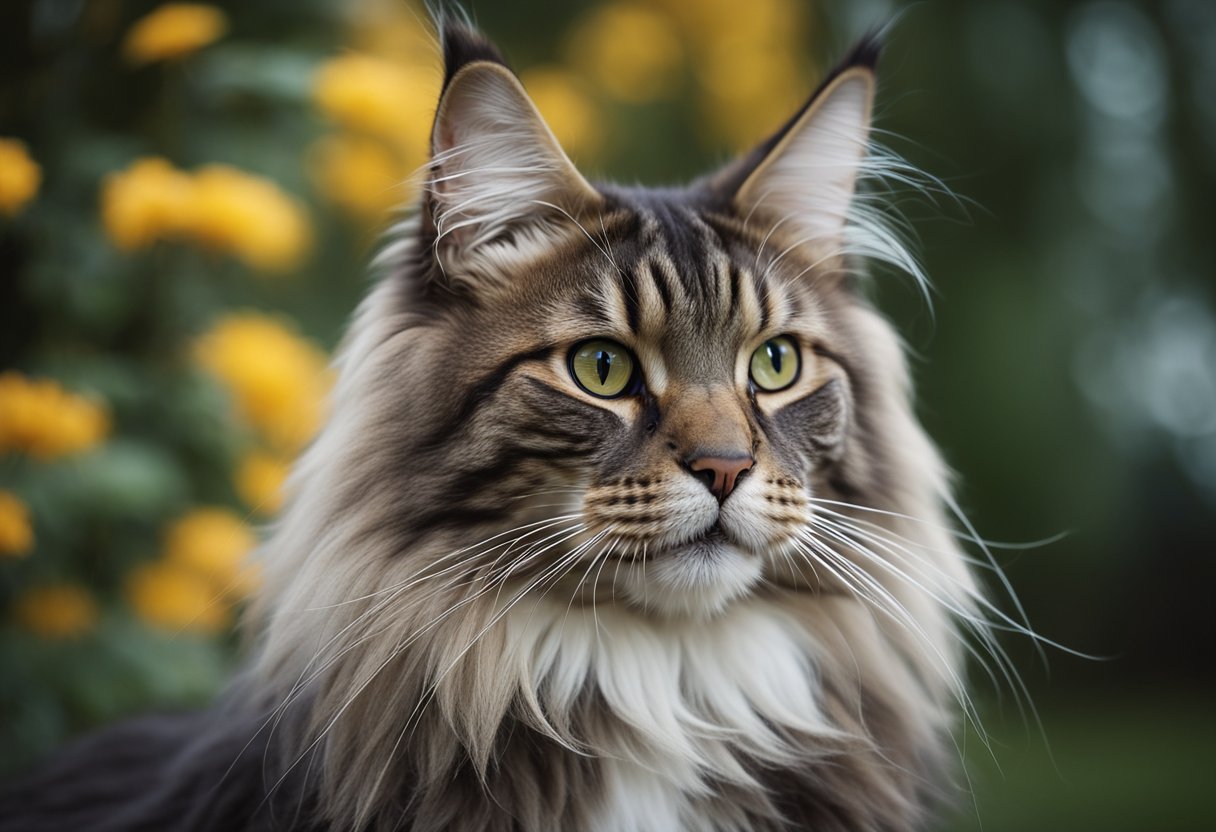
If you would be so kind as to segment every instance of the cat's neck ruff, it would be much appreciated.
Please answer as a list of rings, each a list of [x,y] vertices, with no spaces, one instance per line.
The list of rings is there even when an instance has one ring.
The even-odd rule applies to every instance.
[[[588,828],[599,830],[725,830],[756,823],[722,796],[746,792],[763,793],[766,785],[758,773],[806,764],[810,738],[823,762],[862,738],[841,727],[838,711],[843,701],[862,720],[866,696],[896,697],[929,734],[942,718],[920,684],[905,672],[886,670],[899,689],[862,692],[861,678],[899,660],[875,618],[851,597],[777,592],[745,597],[712,616],[658,616],[622,605],[572,605],[556,598],[523,599],[511,607],[502,622],[522,687],[536,692],[537,719],[556,714],[551,738],[597,760],[602,784],[599,805],[589,812]],[[571,729],[567,715],[587,698],[597,701],[598,719]]]
[[[555,728],[554,737],[598,745],[578,750],[601,759],[604,782],[602,805],[592,815],[593,828],[607,830],[720,829],[713,815],[700,805],[712,781],[757,789],[761,785],[738,763],[737,752],[777,765],[789,765],[798,755],[782,738],[783,733],[830,736],[837,733],[823,716],[816,694],[816,642],[792,614],[776,600],[747,598],[714,617],[658,617],[619,606],[575,606],[548,598],[517,603],[504,621],[509,639],[546,714],[567,710],[578,697],[594,696],[604,703],[596,737],[565,737]]]

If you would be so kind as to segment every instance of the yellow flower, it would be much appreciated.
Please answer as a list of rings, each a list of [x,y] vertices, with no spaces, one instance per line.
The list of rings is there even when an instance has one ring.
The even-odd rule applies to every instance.
[[[579,79],[560,67],[534,67],[522,73],[520,77],[529,94],[563,148],[573,156],[589,157],[599,146],[602,135],[598,111]]]
[[[223,165],[210,165],[199,170],[195,178],[192,234],[202,243],[220,250],[231,252],[254,268],[269,272],[285,271],[298,263],[310,245],[310,230],[304,208],[269,180]]]
[[[0,138],[0,215],[15,217],[36,194],[41,182],[41,168],[29,155],[25,144],[18,139]]]
[[[407,197],[406,179],[412,171],[403,162],[399,154],[380,140],[358,135],[337,135],[321,139],[310,149],[309,172],[319,189],[331,200],[356,216],[368,221],[380,220],[391,209],[404,203]]]
[[[325,353],[276,319],[256,313],[240,313],[223,318],[198,341],[196,355],[201,365],[228,388],[243,419],[261,432],[278,449],[292,453],[308,442],[319,428],[331,379]]]
[[[230,613],[227,603],[206,579],[193,570],[165,561],[156,561],[139,566],[128,577],[126,587],[127,598],[137,615],[152,626],[173,632],[190,631],[202,633],[215,633],[223,631],[229,625]]]
[[[123,53],[128,62],[139,65],[188,55],[219,39],[227,31],[227,18],[223,11],[211,5],[187,3],[167,3],[137,21],[128,32],[123,44]]]
[[[104,226],[114,244],[122,250],[145,248],[160,240],[184,236],[190,230],[193,221],[195,190],[191,177],[160,158],[145,158],[135,162],[126,170],[109,174],[104,181],[101,196],[101,209]]]
[[[70,584],[55,584],[30,589],[16,599],[14,610],[17,621],[28,630],[44,638],[73,638],[87,633],[95,626],[98,615],[96,602],[84,588]]]
[[[23,502],[10,492],[0,490],[0,555],[20,557],[29,553],[33,544],[33,531],[28,508]]]
[[[201,508],[190,512],[175,522],[166,533],[164,555],[166,563],[193,572],[208,582],[213,591],[228,595],[243,596],[255,588],[255,570],[250,568],[247,558],[257,544],[257,538],[252,529],[230,510],[219,508]]]
[[[273,514],[279,511],[283,502],[283,487],[290,469],[290,463],[272,454],[259,451],[249,453],[240,463],[236,473],[236,489],[242,500],[254,510],[265,515]]]
[[[625,102],[648,102],[670,94],[678,82],[683,60],[682,43],[671,19],[663,12],[635,3],[613,3],[593,10],[574,30],[568,45],[569,58],[609,94]]]
[[[281,272],[295,265],[309,248],[311,233],[303,206],[267,179],[224,165],[207,165],[192,176],[158,157],[138,160],[126,170],[110,174],[103,184],[101,206],[104,225],[114,244],[124,250],[145,248],[160,240],[189,240],[235,255],[252,267],[266,272]]]
[[[408,170],[423,164],[428,155],[430,130],[434,108],[438,98],[440,78],[434,66],[422,67],[396,63],[367,55],[349,54],[332,59],[321,66],[314,78],[312,98],[323,114],[341,125],[391,140],[402,152]]]
[[[109,421],[105,409],[100,405],[84,397],[70,393],[52,380],[33,380],[13,371],[0,372],[0,450],[19,450],[42,459],[50,459],[83,451],[99,443],[109,431]]]

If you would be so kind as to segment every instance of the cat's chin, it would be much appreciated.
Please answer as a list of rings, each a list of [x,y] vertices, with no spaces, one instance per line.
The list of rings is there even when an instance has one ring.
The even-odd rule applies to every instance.
[[[718,614],[736,600],[749,594],[760,579],[763,571],[762,561],[732,543],[720,532],[714,531],[698,539],[650,555],[643,561],[635,561],[629,569],[621,570],[620,588],[628,603],[662,615],[703,617]]]

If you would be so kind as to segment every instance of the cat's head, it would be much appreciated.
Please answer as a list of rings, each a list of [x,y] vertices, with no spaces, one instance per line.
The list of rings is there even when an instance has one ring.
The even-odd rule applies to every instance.
[[[751,153],[687,186],[657,189],[592,184],[576,169],[495,47],[464,26],[449,24],[443,33],[445,76],[433,128],[432,152],[414,224],[386,257],[384,278],[351,331],[332,423],[300,475],[306,513],[351,513],[376,528],[383,558],[444,574],[546,589],[556,585],[664,613],[713,613],[768,584],[832,592],[849,578],[840,564],[815,569],[827,532],[812,527],[847,503],[912,514],[897,498],[902,489],[925,501],[940,475],[935,455],[910,416],[897,338],[856,289],[857,254],[908,258],[856,190],[873,163],[868,151],[877,46],[863,41],[776,133]]]
[[[444,32],[445,80],[433,130],[433,159],[422,197],[420,245],[401,271],[411,272],[412,296],[433,345],[410,373],[426,375],[443,417],[434,444],[478,449],[435,497],[436,520],[461,526],[532,518],[538,502],[581,526],[582,561],[602,558],[629,600],[663,609],[715,610],[765,579],[790,576],[789,560],[801,564],[813,493],[842,500],[877,485],[873,449],[866,444],[864,408],[871,362],[891,360],[882,343],[868,345],[850,272],[859,233],[873,230],[855,223],[854,190],[866,164],[877,50],[869,41],[853,52],[785,126],[748,156],[687,187],[654,189],[591,185],[570,162],[514,74],[487,41],[460,26]]]

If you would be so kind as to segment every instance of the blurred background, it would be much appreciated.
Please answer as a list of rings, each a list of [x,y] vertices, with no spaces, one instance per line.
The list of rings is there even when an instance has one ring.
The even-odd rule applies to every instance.
[[[474,17],[503,46],[570,155],[591,175],[654,184],[681,181],[725,160],[776,128],[858,35],[896,19],[882,62],[878,123],[886,145],[944,181],[960,198],[896,193],[936,291],[932,311],[904,276],[877,273],[874,296],[903,330],[913,355],[922,417],[960,477],[960,501],[984,537],[1022,543],[1065,535],[1042,546],[997,552],[1036,629],[1096,661],[1006,638],[1042,721],[978,678],[989,745],[962,731],[958,830],[1182,830],[1215,828],[1216,684],[1211,656],[1216,544],[1216,210],[1216,4],[1209,1],[821,0],[520,0],[471,4]],[[328,356],[368,283],[365,266],[393,207],[411,199],[410,175],[423,161],[439,75],[423,12],[409,0],[225,0],[204,6],[136,0],[13,0],[0,5],[0,775],[18,772],[67,737],[138,710],[203,704],[222,684],[240,652],[231,628],[258,576],[240,564],[277,508],[284,471],[323,419]]]

